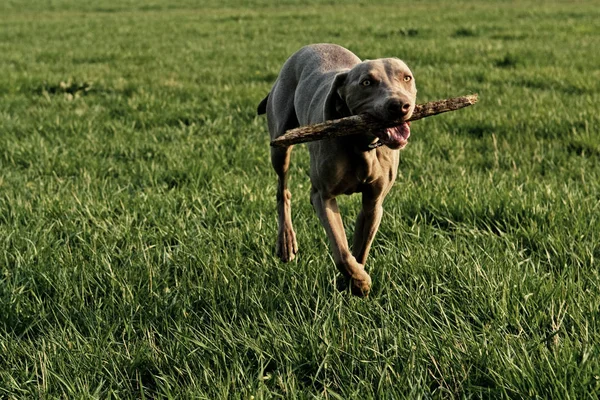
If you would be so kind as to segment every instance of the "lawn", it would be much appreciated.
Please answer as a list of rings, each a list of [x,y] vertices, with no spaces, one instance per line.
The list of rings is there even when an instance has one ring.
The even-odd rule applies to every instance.
[[[372,1],[326,1],[206,0],[143,1],[5,0],[0,5],[0,398],[362,398],[598,398],[600,390],[600,1]],[[414,72],[421,102],[477,92],[481,99],[475,107],[414,122],[409,146],[401,152],[400,175],[384,204],[384,217],[367,265],[374,287],[366,300],[335,290],[336,272],[325,233],[309,203],[308,154],[302,145],[294,149],[290,184],[293,216],[300,249],[296,260],[285,265],[276,258],[275,175],[270,165],[267,122],[255,112],[287,57],[306,43],[331,42],[346,46],[362,58],[401,57]],[[361,200],[355,196],[339,199],[350,238]]]

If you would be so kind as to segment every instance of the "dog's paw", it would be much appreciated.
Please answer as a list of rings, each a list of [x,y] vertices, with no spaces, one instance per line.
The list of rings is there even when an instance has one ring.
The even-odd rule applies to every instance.
[[[294,230],[290,227],[291,228],[285,228],[280,231],[278,236],[276,253],[279,258],[284,262],[288,262],[293,260],[295,256],[298,251],[298,246]]]
[[[371,277],[365,272],[359,276],[353,276],[351,279],[351,290],[353,295],[361,297],[367,297],[370,291],[372,283]]]
[[[344,292],[348,290],[350,283],[350,278],[343,274],[339,274],[336,278],[335,284],[336,288],[339,292]]]

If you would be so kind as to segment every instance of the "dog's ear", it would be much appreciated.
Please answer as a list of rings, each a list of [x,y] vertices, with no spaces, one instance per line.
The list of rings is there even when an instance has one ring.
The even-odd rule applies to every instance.
[[[341,94],[346,83],[348,72],[342,72],[335,76],[325,100],[324,107],[324,120],[330,120],[350,116],[350,111],[346,104],[346,103]]]

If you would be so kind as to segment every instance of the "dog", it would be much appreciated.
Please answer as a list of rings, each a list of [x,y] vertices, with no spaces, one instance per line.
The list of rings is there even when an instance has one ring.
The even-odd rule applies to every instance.
[[[404,62],[397,58],[385,58],[362,61],[349,50],[335,44],[315,44],[303,47],[285,62],[270,92],[260,103],[257,110],[259,115],[266,113],[271,140],[283,135],[289,129],[354,115],[367,114],[374,118],[386,121],[404,121],[400,125],[380,131],[374,135],[356,135],[311,142],[307,144],[310,156],[311,202],[328,236],[336,265],[354,295],[367,296],[373,282],[364,267],[375,235],[379,227],[383,212],[382,203],[397,177],[400,150],[406,146],[410,133],[408,120],[414,111],[417,90],[412,72]],[[299,250],[291,216],[291,194],[287,186],[287,181],[292,145],[284,148],[271,147],[271,163],[278,177],[277,193],[278,233],[276,248],[278,257],[285,262],[291,261]],[[362,193],[362,208],[357,218],[352,247],[350,251],[336,199],[339,194]]]

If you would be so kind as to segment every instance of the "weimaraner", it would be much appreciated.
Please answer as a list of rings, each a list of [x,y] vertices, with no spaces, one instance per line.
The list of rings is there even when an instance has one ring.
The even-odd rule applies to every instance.
[[[310,159],[311,202],[326,232],[332,247],[335,264],[350,284],[353,294],[367,296],[371,287],[371,279],[364,267],[372,242],[380,224],[383,212],[382,203],[396,178],[399,159],[398,150],[406,146],[410,133],[409,122],[404,122],[398,126],[381,131],[374,136],[366,134],[316,141],[308,143]],[[330,44],[316,44],[304,47],[291,56],[284,64],[270,92],[258,105],[258,115],[266,113],[271,139],[276,138],[293,128],[357,114],[367,114],[379,119],[389,121],[410,118],[414,109],[417,90],[412,73],[404,62],[394,57],[362,61],[354,54],[341,46]],[[277,243],[277,254],[285,262],[292,260],[297,252],[298,247],[291,217],[291,194],[286,185],[292,146],[284,148],[271,147],[271,162],[278,176],[277,201],[279,229]],[[356,221],[352,251],[350,251],[335,196],[362,192],[362,209]]]

